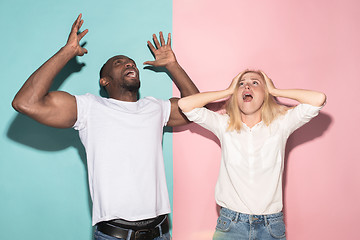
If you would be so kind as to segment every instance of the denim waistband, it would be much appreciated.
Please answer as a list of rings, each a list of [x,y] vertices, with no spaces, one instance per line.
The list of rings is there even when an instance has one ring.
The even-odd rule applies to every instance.
[[[239,221],[246,222],[258,222],[265,221],[281,217],[283,217],[283,213],[281,212],[276,213],[272,214],[258,215],[246,214],[238,212],[222,207],[220,211],[220,215],[228,218],[235,222]]]

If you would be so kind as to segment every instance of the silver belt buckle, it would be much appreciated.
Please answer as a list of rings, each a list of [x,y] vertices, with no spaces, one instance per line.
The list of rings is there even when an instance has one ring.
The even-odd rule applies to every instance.
[[[146,229],[142,230],[139,230],[135,232],[135,240],[152,240],[153,238],[153,234],[151,229]]]

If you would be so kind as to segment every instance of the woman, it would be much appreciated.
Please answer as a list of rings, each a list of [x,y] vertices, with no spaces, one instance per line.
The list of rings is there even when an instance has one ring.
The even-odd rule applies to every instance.
[[[285,228],[282,211],[282,176],[284,164],[285,144],[291,133],[309,121],[318,114],[327,99],[324,93],[314,91],[297,89],[277,89],[265,73],[258,71],[252,71],[246,70],[235,77],[227,90],[200,93],[180,99],[178,105],[189,119],[211,131],[219,138],[222,150],[220,170],[215,192],[216,202],[221,208],[214,236],[215,240],[250,239],[285,239]],[[226,107],[226,114],[220,114],[204,108],[207,103],[230,97]],[[295,107],[287,107],[276,102],[274,97],[282,97],[297,100],[300,104]]]

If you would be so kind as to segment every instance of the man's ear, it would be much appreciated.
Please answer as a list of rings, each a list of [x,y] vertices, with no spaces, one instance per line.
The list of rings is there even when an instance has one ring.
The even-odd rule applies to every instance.
[[[102,87],[106,87],[109,83],[109,82],[108,78],[104,77],[102,78],[100,78],[99,82]]]

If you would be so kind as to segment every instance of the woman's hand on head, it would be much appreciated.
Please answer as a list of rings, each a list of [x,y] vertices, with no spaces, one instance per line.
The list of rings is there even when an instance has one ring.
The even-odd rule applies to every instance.
[[[276,88],[274,85],[273,81],[266,75],[263,71],[259,70],[263,76],[265,81],[265,83],[267,87],[270,94],[272,94],[273,90],[277,89]]]
[[[243,73],[244,72],[240,72],[237,76],[234,77],[230,85],[227,89],[231,94],[233,94],[239,81],[241,76]]]

